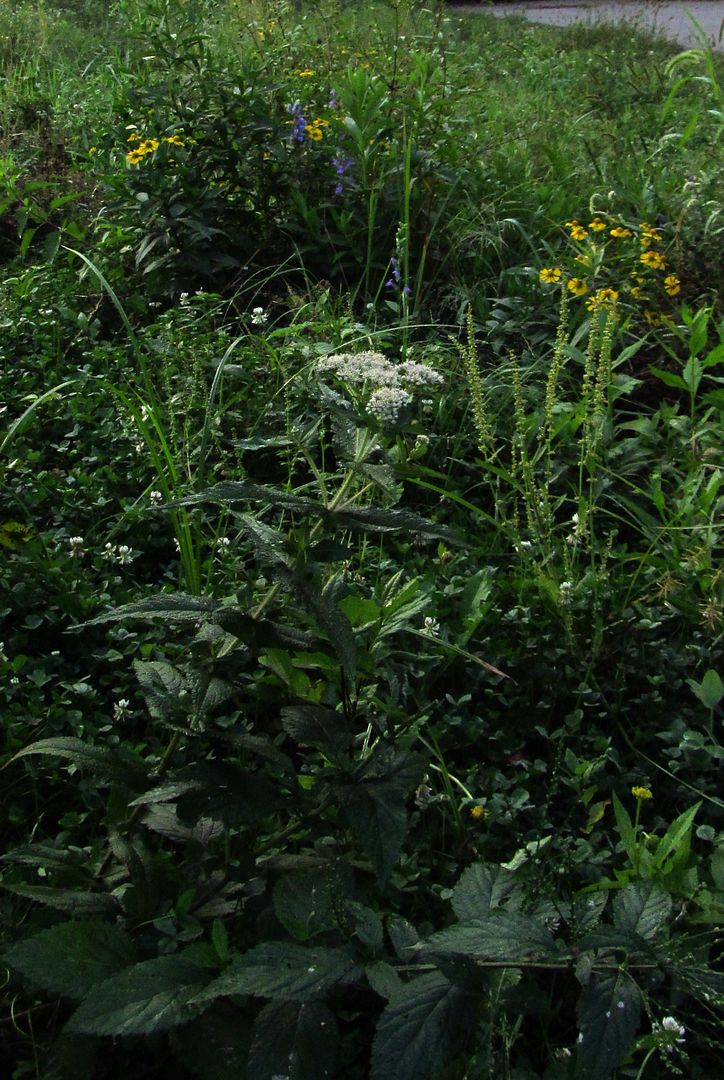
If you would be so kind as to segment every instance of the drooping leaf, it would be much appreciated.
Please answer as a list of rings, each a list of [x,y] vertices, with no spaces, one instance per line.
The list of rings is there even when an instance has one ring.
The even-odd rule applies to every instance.
[[[309,947],[282,941],[263,942],[236,959],[228,969],[205,989],[199,998],[204,1001],[227,995],[238,994],[278,998],[283,1000],[310,1001],[321,996],[333,985],[353,979],[361,972],[350,952],[343,948]]]
[[[435,523],[408,510],[366,507],[357,509],[346,509],[335,512],[334,516],[340,527],[363,532],[382,532],[406,531],[414,535],[428,539],[442,539],[457,546],[464,546],[464,542],[460,540],[455,532],[449,528]]]
[[[70,762],[79,768],[87,770],[100,778],[111,782],[137,786],[145,780],[146,771],[143,762],[129,751],[122,748],[110,749],[93,746],[78,738],[67,736],[60,736],[37,741],[17,752],[12,760],[32,755],[50,756]]]
[[[518,961],[552,952],[553,940],[547,929],[526,915],[515,912],[492,910],[487,918],[464,924],[453,926],[438,932],[419,944],[417,949],[427,951],[453,953],[484,959]]]
[[[133,618],[159,618],[170,623],[183,622],[194,622],[214,612],[219,607],[219,602],[211,598],[194,596],[181,593],[173,593],[150,597],[109,610],[80,625],[85,626],[100,625],[108,622],[123,621]]]
[[[322,706],[307,705],[288,707],[281,709],[281,720],[284,730],[302,745],[311,746],[327,755],[334,761],[346,757],[353,743],[353,738],[343,714]]]
[[[277,1080],[283,1076],[287,1080],[329,1080],[333,1073],[339,1038],[337,1022],[331,1010],[321,1002],[275,1001],[266,1005],[256,1018],[248,1067],[248,1080]]]
[[[421,975],[405,985],[391,998],[378,1023],[372,1050],[371,1080],[426,1080],[461,1051],[466,1040],[474,1031],[478,1018],[479,1007],[477,998],[453,985],[439,972]]]
[[[454,888],[451,900],[452,906],[459,920],[465,922],[482,919],[493,910],[503,906],[509,911],[519,910],[522,900],[522,891],[513,872],[497,865],[492,864],[476,863],[465,870]]]
[[[583,1080],[607,1080],[629,1050],[638,1029],[641,1005],[641,995],[637,985],[629,975],[623,972],[612,974],[594,973],[582,991],[577,1008],[580,1033],[577,1045],[576,1076]]]
[[[134,962],[136,958],[134,947],[130,939],[120,928],[108,923],[97,921],[69,921],[55,926],[13,946],[5,955],[6,962],[30,981],[35,987],[72,998],[82,998],[94,985]]]
[[[2,886],[9,892],[35,901],[51,908],[71,914],[80,918],[110,916],[119,915],[120,905],[116,898],[107,894],[78,891],[70,889],[47,886],[37,886],[8,884]]]
[[[134,965],[96,985],[74,1013],[66,1027],[68,1032],[115,1036],[153,1033],[171,1028],[186,1021],[201,1011],[204,1006],[192,1003],[209,979],[209,970],[185,960],[183,954],[156,958]]]
[[[188,695],[189,691],[184,675],[172,665],[164,661],[142,661],[134,660],[133,665],[136,676],[141,686],[149,713],[155,719],[168,720],[187,710],[180,702],[182,694]]]
[[[318,638],[309,632],[292,626],[284,625],[268,619],[256,618],[239,607],[225,606],[220,608],[214,613],[213,622],[244,643],[257,649],[282,647],[299,651],[313,649],[318,643]]]
[[[672,906],[671,895],[655,882],[649,881],[637,881],[626,886],[616,895],[613,905],[614,924],[619,929],[639,936],[647,940],[653,939],[669,917]]]

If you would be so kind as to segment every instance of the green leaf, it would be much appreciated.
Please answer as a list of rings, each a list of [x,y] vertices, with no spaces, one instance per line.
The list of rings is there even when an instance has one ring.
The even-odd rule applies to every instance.
[[[514,873],[500,866],[477,863],[467,868],[462,874],[453,891],[451,902],[456,915],[461,922],[467,922],[482,919],[495,909],[504,905],[508,911],[516,910],[520,907],[522,899],[521,890]]]
[[[485,959],[518,961],[551,952],[553,948],[553,940],[547,929],[527,916],[519,913],[495,910],[486,918],[447,928],[434,934],[417,946],[418,950],[461,954]]]
[[[93,985],[134,962],[136,958],[132,942],[124,932],[111,924],[98,921],[76,922],[71,921],[57,925],[13,946],[4,956],[10,967],[17,970],[37,988],[73,998],[82,998]]]
[[[639,936],[647,940],[653,939],[669,917],[672,906],[671,896],[661,886],[651,881],[638,881],[625,886],[615,897],[613,907],[614,924],[619,929]]]
[[[154,719],[169,720],[178,715],[181,695],[189,693],[185,678],[176,668],[164,661],[143,661],[133,660],[133,666],[138,680],[141,686],[149,713]],[[181,711],[187,711],[182,707]]]
[[[417,537],[423,537],[427,539],[442,539],[457,546],[466,546],[450,528],[436,524],[427,519],[407,510],[368,507],[360,509],[347,509],[334,512],[334,519],[339,527],[364,532],[390,532],[403,530]]]
[[[673,854],[672,865],[686,861],[689,855],[691,834],[694,819],[702,803],[698,802],[678,816],[671,824],[664,835],[658,842],[653,857],[654,865],[659,869],[663,869],[669,856]]]
[[[65,1030],[69,1032],[113,1036],[156,1033],[186,1022],[204,1007],[192,1002],[208,980],[208,971],[184,959],[183,954],[158,958],[137,964],[95,986],[70,1019]]]
[[[685,390],[687,389],[687,385],[682,377],[653,365],[649,365],[649,369],[659,380],[672,387]]]
[[[14,894],[40,903],[57,910],[81,917],[88,916],[115,916],[119,914],[120,904],[115,898],[107,894],[86,892],[69,889],[46,886],[12,885],[2,885],[6,890]]]
[[[104,780],[136,787],[143,783],[146,777],[146,771],[143,762],[129,751],[122,748],[111,750],[90,745],[82,740],[67,735],[38,741],[16,753],[13,760],[36,754],[64,759]]]
[[[365,761],[355,777],[356,783],[337,786],[335,790],[345,817],[355,838],[370,858],[381,882],[388,879],[399,856],[407,827],[407,816],[405,806],[407,793],[418,781],[423,769],[422,760],[407,752],[397,752],[380,745],[375,752]]]
[[[275,914],[284,927],[299,941],[305,941],[323,931],[337,929],[345,900],[353,894],[353,882],[350,867],[346,864],[338,861],[317,868],[283,874],[274,888],[273,899]]]
[[[253,825],[283,809],[285,801],[284,796],[275,784],[257,772],[241,769],[235,765],[214,761],[196,763],[178,772],[177,777],[194,781],[194,790],[188,791],[179,797],[177,807],[179,817],[183,823],[194,823],[203,817],[229,825]]]
[[[322,996],[332,986],[340,982],[353,981],[361,971],[348,950],[343,948],[307,947],[298,944],[279,941],[263,942],[236,959],[228,969],[205,989],[198,1000],[205,1001],[228,995],[239,994],[299,1001],[307,1001]]]
[[[219,606],[218,601],[208,598],[189,595],[181,593],[174,593],[151,597],[112,609],[82,624],[83,627],[102,624],[114,621],[125,621],[131,618],[159,618],[170,623],[185,622],[194,622],[213,613]]]
[[[687,683],[695,695],[707,709],[713,710],[717,706],[724,696],[724,685],[718,673],[712,669],[708,669],[700,683],[688,678]]]
[[[631,862],[635,864],[638,853],[638,846],[632,822],[630,817],[620,801],[615,791],[612,791],[612,799],[615,817],[618,829],[625,851]]]
[[[580,1032],[577,1048],[576,1075],[581,1080],[606,1080],[623,1059],[631,1046],[638,1029],[641,1005],[641,993],[632,978],[622,972],[612,975],[594,974],[582,991],[577,1008]]]
[[[347,758],[353,743],[353,738],[344,715],[334,710],[321,706],[308,705],[288,707],[281,709],[281,720],[283,729],[303,746],[311,746],[328,756],[335,762]]]
[[[213,616],[212,621],[247,645],[254,647],[256,651],[267,648],[290,648],[294,650],[307,650],[315,647],[319,639],[310,632],[265,619],[257,619],[239,607],[225,606],[217,609]]]
[[[327,1080],[332,1076],[336,1057],[339,1038],[337,1022],[332,1012],[321,1002],[278,1001],[267,1004],[256,1018],[248,1066],[248,1080]]]
[[[479,1017],[479,1006],[477,998],[453,985],[438,972],[423,975],[403,985],[399,993],[395,994],[383,1012],[378,1023],[372,1050],[371,1080],[425,1080],[458,1054],[476,1027]]]

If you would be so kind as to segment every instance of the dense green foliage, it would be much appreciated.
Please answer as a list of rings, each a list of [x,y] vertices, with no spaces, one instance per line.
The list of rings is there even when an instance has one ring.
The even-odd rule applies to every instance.
[[[10,1079],[361,1080],[587,1080],[720,1075],[720,932],[724,899],[720,741],[723,587],[721,566],[722,360],[721,61],[704,46],[685,54],[630,27],[557,30],[406,2],[294,4],[285,0],[63,0],[0,4],[0,259],[0,475],[0,698],[4,849],[0,864],[1,1066]]]

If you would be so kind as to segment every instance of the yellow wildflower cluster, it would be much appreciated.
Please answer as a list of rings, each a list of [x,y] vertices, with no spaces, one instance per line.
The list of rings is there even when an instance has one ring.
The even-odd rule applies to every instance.
[[[127,138],[127,142],[131,144],[131,148],[126,155],[126,159],[130,165],[134,165],[139,164],[145,156],[156,151],[160,145],[159,140],[153,137],[144,139],[136,132],[132,132]],[[167,144],[181,147],[185,144],[179,136],[174,134],[170,136],[165,136],[161,141]]]
[[[560,268],[543,268],[540,272],[539,276],[542,281],[546,283],[555,283],[560,280],[562,272]]]
[[[632,795],[639,801],[649,800],[653,798],[652,792],[649,788],[638,786],[634,786],[631,790]]]
[[[608,286],[597,291],[589,300],[586,306],[589,312],[606,311],[611,311],[615,310],[619,297],[619,292]]]
[[[320,141],[323,137],[325,128],[329,127],[329,121],[320,118],[316,118],[308,122],[306,126],[306,136],[314,141]]]

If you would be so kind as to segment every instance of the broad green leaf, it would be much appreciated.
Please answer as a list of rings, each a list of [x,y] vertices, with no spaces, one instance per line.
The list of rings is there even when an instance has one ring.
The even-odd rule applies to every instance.
[[[333,1074],[339,1038],[337,1022],[333,1013],[322,1002],[275,1001],[266,1005],[256,1018],[248,1066],[248,1080],[323,1080],[330,1080]]]
[[[674,854],[673,863],[688,859],[691,833],[694,819],[701,805],[700,801],[678,816],[671,824],[664,835],[658,842],[653,856],[654,864],[657,868],[662,869],[670,855]]]
[[[614,925],[619,929],[639,936],[647,940],[652,940],[666,922],[671,912],[672,902],[670,895],[660,885],[650,881],[637,881],[626,886],[615,896],[613,906]]]
[[[348,528],[354,531],[385,533],[404,530],[416,536],[428,539],[442,539],[457,546],[466,546],[449,527],[439,525],[410,511],[398,509],[386,509],[369,507],[358,509],[346,509],[334,512],[334,519],[340,528]]]
[[[270,941],[258,945],[234,961],[230,968],[204,989],[198,1000],[205,1001],[228,995],[237,994],[276,998],[286,1000],[307,1001],[320,997],[333,985],[354,980],[362,972],[348,950],[322,947],[309,947],[281,941]]]
[[[80,917],[117,916],[120,910],[119,902],[113,897],[104,893],[94,893],[47,886],[13,885],[2,885],[6,890],[12,893],[35,901],[51,908]]]
[[[365,966],[365,975],[369,984],[378,995],[388,1001],[399,994],[405,985],[400,976],[393,966],[382,960],[377,960],[369,963]]]
[[[418,950],[451,953],[499,961],[506,960],[513,962],[552,952],[554,940],[546,929],[532,919],[520,913],[494,910],[486,918],[450,927],[436,933],[418,945]]]
[[[577,1008],[580,1033],[577,1045],[576,1076],[583,1080],[607,1080],[629,1050],[638,1030],[641,1005],[641,995],[637,985],[630,976],[622,972],[611,975],[594,973],[582,991]]]
[[[649,371],[667,385],[676,388],[686,390],[687,385],[682,377],[664,369],[661,369],[653,365],[649,365]]]
[[[460,1052],[479,1022],[479,1002],[475,997],[453,985],[438,972],[420,976],[406,984],[392,998],[381,1015],[373,1042],[371,1080],[426,1080]]]
[[[93,746],[80,739],[68,736],[59,736],[38,741],[16,753],[13,760],[32,755],[48,756],[62,759],[92,773],[102,779],[137,787],[144,782],[146,774],[145,766],[142,761],[129,751],[122,748],[112,750]]]
[[[491,911],[504,905],[507,911],[518,910],[522,900],[520,887],[517,883],[515,874],[509,870],[493,864],[476,863],[465,870],[454,888],[451,901],[453,909],[461,923],[485,918]]]
[[[419,779],[423,768],[421,760],[406,752],[390,752],[381,747],[379,752],[365,762],[355,778],[356,783],[339,786],[335,789],[344,815],[357,841],[369,857],[381,882],[387,880],[399,856],[407,828],[406,795]]]
[[[308,705],[288,707],[281,709],[281,720],[283,729],[300,744],[313,747],[328,756],[334,761],[346,758],[353,744],[353,738],[344,715],[340,712],[321,706]]]
[[[16,969],[37,988],[72,998],[82,998],[94,985],[134,962],[136,958],[132,942],[124,932],[111,924],[98,921],[71,921],[57,925],[13,946],[5,955],[5,959],[11,968]]]
[[[713,668],[706,671],[701,682],[697,682],[692,679],[686,680],[689,686],[697,697],[707,709],[713,710],[717,706],[724,696],[724,685],[718,673]]]
[[[112,1036],[150,1034],[182,1024],[202,1010],[203,1006],[190,1002],[197,997],[209,978],[208,970],[191,963],[180,954],[153,959],[137,964],[95,986],[70,1019],[65,1030],[69,1032]]]
[[[296,627],[284,625],[267,619],[257,619],[241,608],[230,606],[225,606],[217,609],[212,618],[214,623],[246,644],[258,650],[268,648],[290,648],[296,651],[313,649],[318,643],[318,638],[309,632]]]
[[[164,661],[142,661],[134,660],[133,665],[136,676],[141,686],[149,713],[155,719],[168,720],[178,715],[181,695],[189,693],[185,677],[175,667]],[[187,711],[182,705],[181,711]]]

